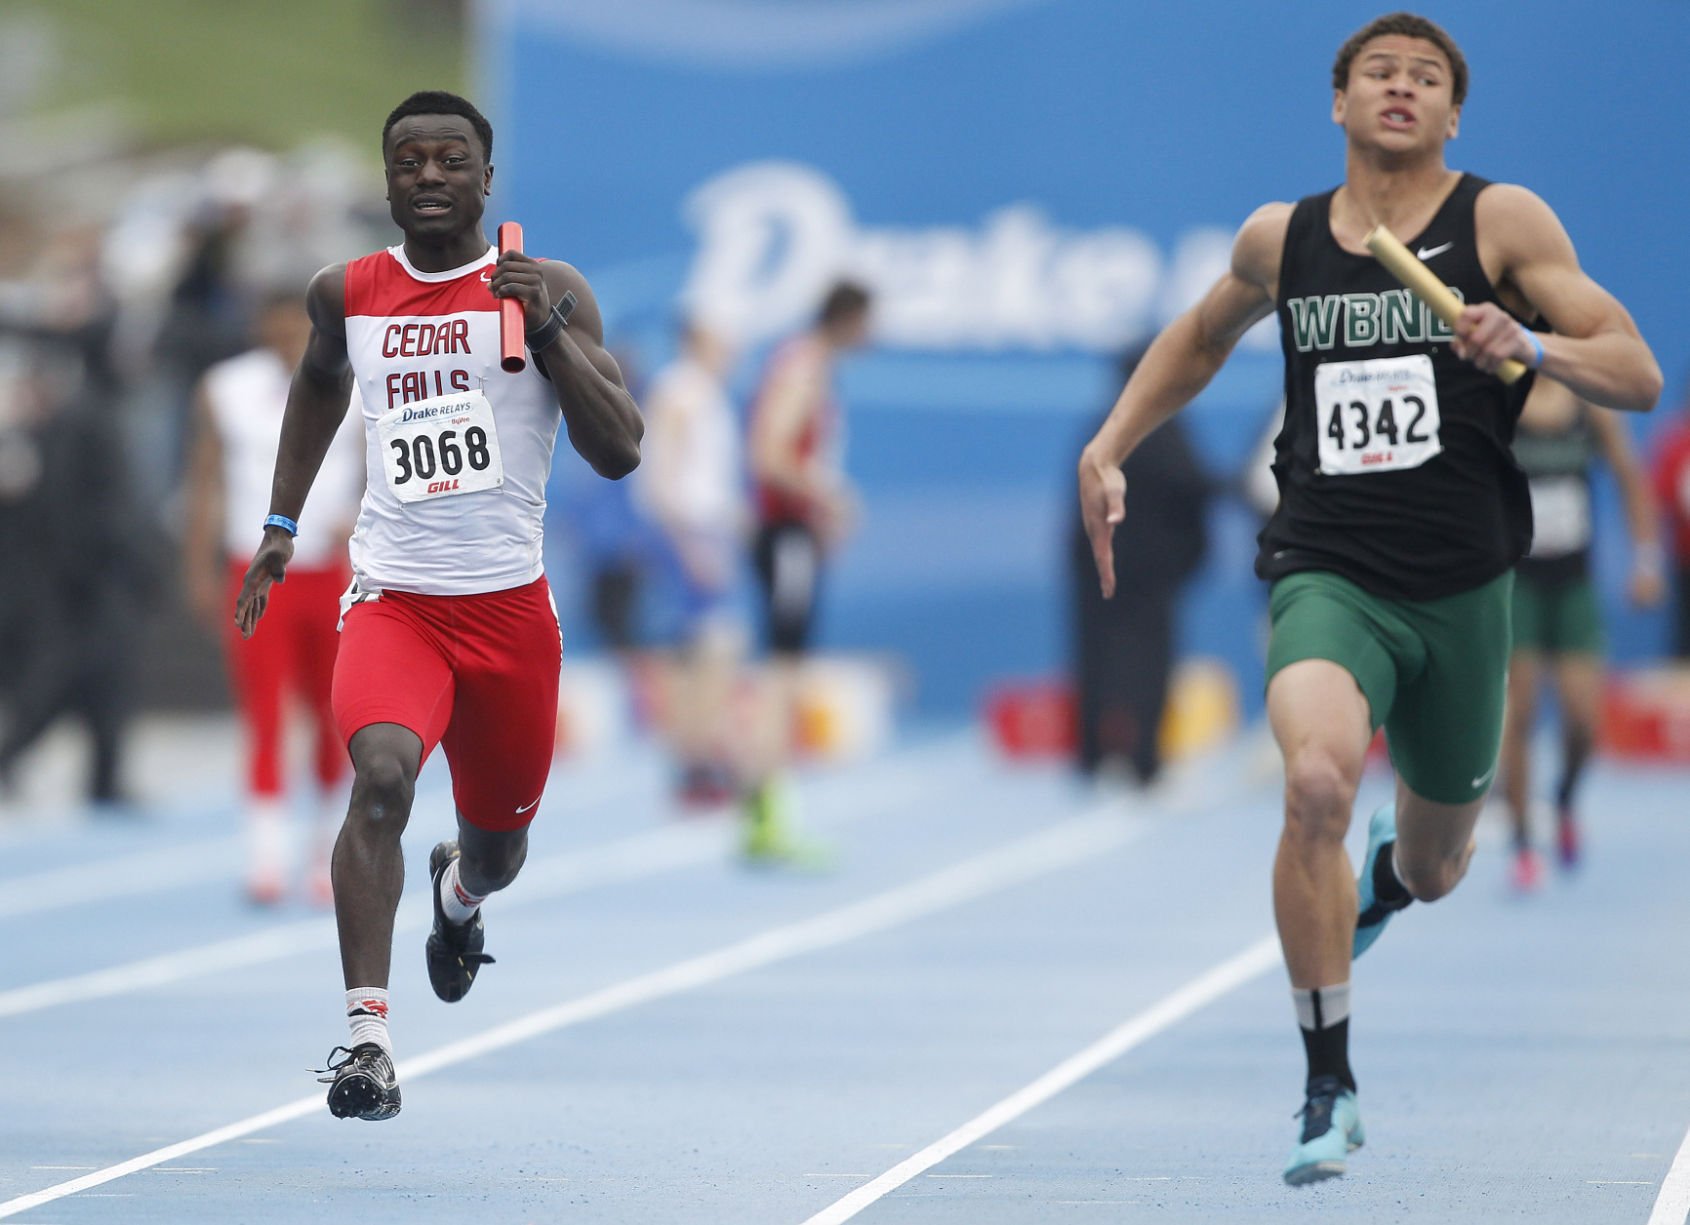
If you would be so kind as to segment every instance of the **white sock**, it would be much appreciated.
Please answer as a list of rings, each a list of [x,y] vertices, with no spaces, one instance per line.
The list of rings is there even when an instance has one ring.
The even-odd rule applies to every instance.
[[[442,874],[440,886],[440,897],[446,920],[454,924],[460,924],[470,921],[485,899],[468,893],[461,885],[458,859],[453,859]]]
[[[388,1026],[388,990],[382,987],[359,987],[347,991],[345,995],[347,1015],[351,1033],[350,1046],[354,1048],[363,1043],[376,1043],[392,1056],[392,1047]]]
[[[1292,988],[1292,995],[1300,1027],[1305,1030],[1313,1031],[1329,1028],[1347,1019],[1350,1014],[1350,982],[1314,989]]]
[[[249,862],[254,872],[285,876],[290,866],[291,858],[291,832],[288,806],[282,799],[273,797],[251,799],[249,806],[248,827]]]

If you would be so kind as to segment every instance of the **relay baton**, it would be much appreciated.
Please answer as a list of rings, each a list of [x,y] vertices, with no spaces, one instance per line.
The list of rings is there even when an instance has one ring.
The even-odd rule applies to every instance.
[[[1402,244],[1389,229],[1381,225],[1376,227],[1364,238],[1364,244],[1387,269],[1440,319],[1453,330],[1464,307],[1462,303],[1446,285]],[[1519,361],[1507,358],[1494,373],[1506,384],[1513,384],[1526,373],[1527,367]]]
[[[526,367],[524,310],[520,300],[508,297],[499,299],[500,320],[501,368],[508,373],[519,373]],[[523,249],[523,236],[520,224],[513,221],[507,221],[499,224],[497,232],[499,255],[509,252],[521,253]]]

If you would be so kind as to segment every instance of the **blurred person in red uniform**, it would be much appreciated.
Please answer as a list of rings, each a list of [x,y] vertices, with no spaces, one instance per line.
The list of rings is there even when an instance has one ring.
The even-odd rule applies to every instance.
[[[336,1117],[383,1121],[402,1108],[388,1025],[393,928],[405,876],[401,842],[423,761],[439,745],[451,771],[458,837],[437,843],[428,859],[434,924],[423,949],[432,990],[445,1002],[461,1000],[487,962],[482,902],[517,878],[553,760],[562,644],[558,616],[543,571],[545,493],[560,424],[574,449],[599,476],[618,480],[637,466],[643,422],[604,343],[601,314],[587,280],[569,263],[495,251],[482,227],[493,178],[491,125],[468,100],[439,90],[411,95],[388,115],[380,136],[390,214],[404,235],[401,244],[319,271],[306,294],[312,329],[289,391],[263,536],[236,601],[236,625],[250,637],[292,558],[304,502],[357,387],[367,445],[367,486],[349,551],[354,581],[342,599],[342,630],[334,674],[332,706],[355,770],[349,809],[334,848],[332,874],[350,1038],[324,1068],[328,1108]],[[514,374],[501,367],[501,299],[521,303],[529,363]]]
[[[298,698],[310,720],[318,811],[306,884],[311,898],[324,905],[333,900],[328,861],[329,838],[344,811],[347,757],[333,718],[331,688],[337,641],[338,602],[350,579],[346,548],[364,485],[361,413],[349,413],[329,449],[306,506],[306,516],[323,528],[298,541],[285,586],[270,600],[267,633],[243,641],[226,616],[246,571],[254,526],[264,519],[290,379],[304,352],[311,327],[302,291],[273,293],[258,311],[255,348],[209,367],[197,386],[193,408],[196,428],[188,475],[184,567],[190,607],[208,627],[224,636],[227,663],[245,739],[249,898],[260,905],[282,901],[291,871],[290,827],[283,785],[286,699]]]
[[[682,349],[676,360],[656,374],[644,396],[648,428],[635,487],[639,500],[661,531],[661,552],[679,596],[678,656],[667,724],[680,767],[679,792],[687,804],[715,804],[733,799],[740,779],[731,709],[745,634],[732,606],[748,521],[739,421],[722,381],[733,356],[725,340],[701,323],[691,319],[681,327]]]
[[[863,286],[843,280],[828,290],[812,327],[778,345],[769,357],[753,399],[750,426],[750,464],[758,523],[753,554],[761,588],[769,663],[749,760],[744,851],[754,861],[780,860],[795,854],[782,776],[791,759],[802,661],[812,642],[824,563],[851,530],[856,501],[841,466],[839,408],[833,384],[837,359],[867,341],[872,297]]]
[[[1670,524],[1674,564],[1674,600],[1672,653],[1680,661],[1690,661],[1690,392],[1687,391],[1682,411],[1656,438],[1654,444],[1655,457],[1652,472],[1655,494]]]

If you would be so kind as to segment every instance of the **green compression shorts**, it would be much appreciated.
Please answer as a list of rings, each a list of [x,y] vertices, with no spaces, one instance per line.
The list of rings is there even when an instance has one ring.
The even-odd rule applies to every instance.
[[[1578,654],[1601,655],[1604,644],[1594,584],[1588,576],[1566,583],[1544,583],[1523,575],[1516,575],[1512,601],[1514,646],[1516,650],[1540,652],[1547,655]]]
[[[1304,571],[1279,579],[1272,587],[1270,605],[1272,628],[1267,670],[1268,680],[1289,664],[1310,658],[1332,661],[1350,673],[1369,704],[1372,727],[1384,726],[1393,762],[1404,783],[1417,795],[1444,804],[1462,804],[1484,796],[1494,775],[1501,736],[1510,648],[1512,571],[1468,592],[1428,601],[1393,600],[1368,593],[1353,582],[1327,571]]]

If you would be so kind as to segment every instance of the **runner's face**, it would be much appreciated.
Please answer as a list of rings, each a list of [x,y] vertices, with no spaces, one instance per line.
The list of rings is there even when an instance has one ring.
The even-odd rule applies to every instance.
[[[1457,134],[1460,110],[1453,102],[1453,74],[1444,53],[1431,41],[1400,35],[1384,35],[1367,42],[1352,62],[1346,89],[1334,96],[1333,120],[1345,128],[1351,140],[1402,153],[1439,147]]]
[[[384,160],[391,217],[409,237],[444,237],[479,227],[492,175],[479,140],[467,119],[456,115],[420,115],[401,118],[389,132]]]

